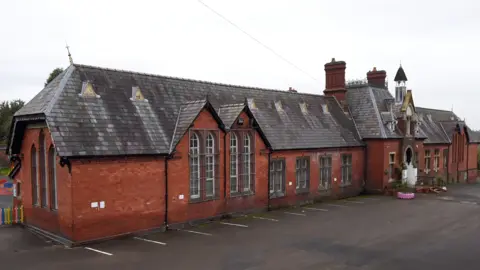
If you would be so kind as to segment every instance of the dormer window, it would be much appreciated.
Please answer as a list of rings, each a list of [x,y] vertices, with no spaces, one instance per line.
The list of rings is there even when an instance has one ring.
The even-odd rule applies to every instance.
[[[307,114],[308,112],[308,107],[306,103],[304,102],[303,102],[299,104],[302,112],[303,114]]]
[[[280,112],[281,111],[283,111],[283,109],[281,101],[279,100],[280,101],[275,101],[275,104],[276,110]]]
[[[432,121],[432,117],[431,114],[427,114],[427,117],[430,122]]]
[[[249,98],[248,100],[247,98],[248,108],[252,110],[253,108],[253,110],[257,109],[256,103],[255,103],[253,99]]]
[[[388,129],[392,132],[396,131],[395,130],[395,122],[391,121],[393,122],[388,122]]]
[[[130,99],[133,101],[137,100],[138,101],[147,101],[149,100],[145,99],[139,87],[137,86],[132,86],[132,97]]]
[[[329,112],[327,104],[322,104],[321,107],[322,105],[322,109],[323,113],[328,114]]]
[[[81,92],[79,95],[79,96],[84,97],[92,97],[99,98],[100,96],[96,94],[96,93],[92,84],[90,81],[85,81],[82,83],[82,87]]]

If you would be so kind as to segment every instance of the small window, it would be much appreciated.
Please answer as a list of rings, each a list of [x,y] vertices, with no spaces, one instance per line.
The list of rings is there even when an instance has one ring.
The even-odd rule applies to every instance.
[[[389,180],[394,179],[394,171],[395,167],[394,169],[395,163],[395,153],[390,153],[389,156]]]
[[[39,204],[38,195],[39,193],[38,188],[39,184],[38,182],[37,153],[35,146],[32,146],[31,151],[31,175],[32,195],[32,204],[36,206],[40,205]]]
[[[329,112],[327,104],[322,104],[321,107],[322,105],[322,109],[323,113],[328,114],[326,113],[330,113]]]
[[[444,149],[443,152],[443,168],[447,168],[448,164],[448,149]]]
[[[236,193],[239,191],[238,188],[238,143],[237,136],[233,131],[230,135],[230,193]]]
[[[309,173],[310,161],[309,157],[298,157],[296,160],[296,189],[299,190],[304,191],[308,191],[309,189],[309,181],[310,175]]]
[[[252,178],[251,171],[251,139],[249,134],[245,132],[244,136],[243,147],[243,191],[250,191],[251,183],[251,176]]]
[[[430,154],[430,150],[425,150],[425,173],[429,173],[431,168],[430,163],[431,159]]]
[[[320,185],[319,189],[323,190],[327,190],[331,188],[331,186],[332,180],[331,182],[332,174],[332,160],[331,156],[322,156],[324,157],[320,157],[320,162],[319,160],[320,166]]]
[[[39,166],[40,176],[39,174],[40,182],[40,199],[41,207],[47,207],[47,205],[48,199],[47,201],[48,194],[46,169],[47,165],[46,152],[46,146],[45,135],[43,131],[43,130],[40,131],[39,140]]]
[[[434,152],[434,163],[433,167],[434,171],[438,171],[439,167],[440,157],[440,153],[439,149],[435,149]]]
[[[270,164],[270,193],[272,197],[281,197],[285,195],[285,160],[283,159],[278,159],[276,160],[272,160]]]
[[[200,198],[200,145],[198,136],[196,133],[192,133],[190,139],[190,149],[189,153],[190,159],[190,196],[192,199],[196,199]]]
[[[49,171],[50,191],[50,206],[52,210],[54,210],[58,209],[58,200],[57,189],[56,168],[56,154],[54,146],[50,146],[48,157],[49,163]]]
[[[215,194],[215,149],[215,143],[214,136],[210,133],[208,133],[206,140],[206,153],[205,157],[206,171],[206,196],[209,197],[213,197]]]
[[[342,180],[341,184],[344,186],[352,184],[352,155],[350,154],[342,154],[342,177],[341,181]]]

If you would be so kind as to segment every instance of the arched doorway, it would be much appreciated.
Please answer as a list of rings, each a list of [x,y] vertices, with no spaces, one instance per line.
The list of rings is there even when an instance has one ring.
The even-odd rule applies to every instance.
[[[412,161],[412,154],[413,156],[412,149],[409,147],[407,147],[405,154],[405,161],[407,165],[411,165]]]

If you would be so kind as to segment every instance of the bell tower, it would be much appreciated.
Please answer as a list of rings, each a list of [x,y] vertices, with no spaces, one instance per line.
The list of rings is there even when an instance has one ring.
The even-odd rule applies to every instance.
[[[406,94],[406,86],[407,78],[402,66],[400,65],[399,69],[398,69],[394,79],[395,83],[396,81],[395,92],[395,104],[399,104],[403,103],[404,98]]]

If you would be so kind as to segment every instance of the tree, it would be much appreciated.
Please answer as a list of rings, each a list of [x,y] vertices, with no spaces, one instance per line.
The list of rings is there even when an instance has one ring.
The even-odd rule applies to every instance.
[[[4,144],[6,141],[8,137],[13,116],[18,110],[24,106],[25,102],[19,99],[11,101],[10,102],[6,101],[0,103],[0,144]]]
[[[62,68],[55,68],[50,74],[45,83],[45,87],[46,86],[53,80],[61,73],[65,70]]]

